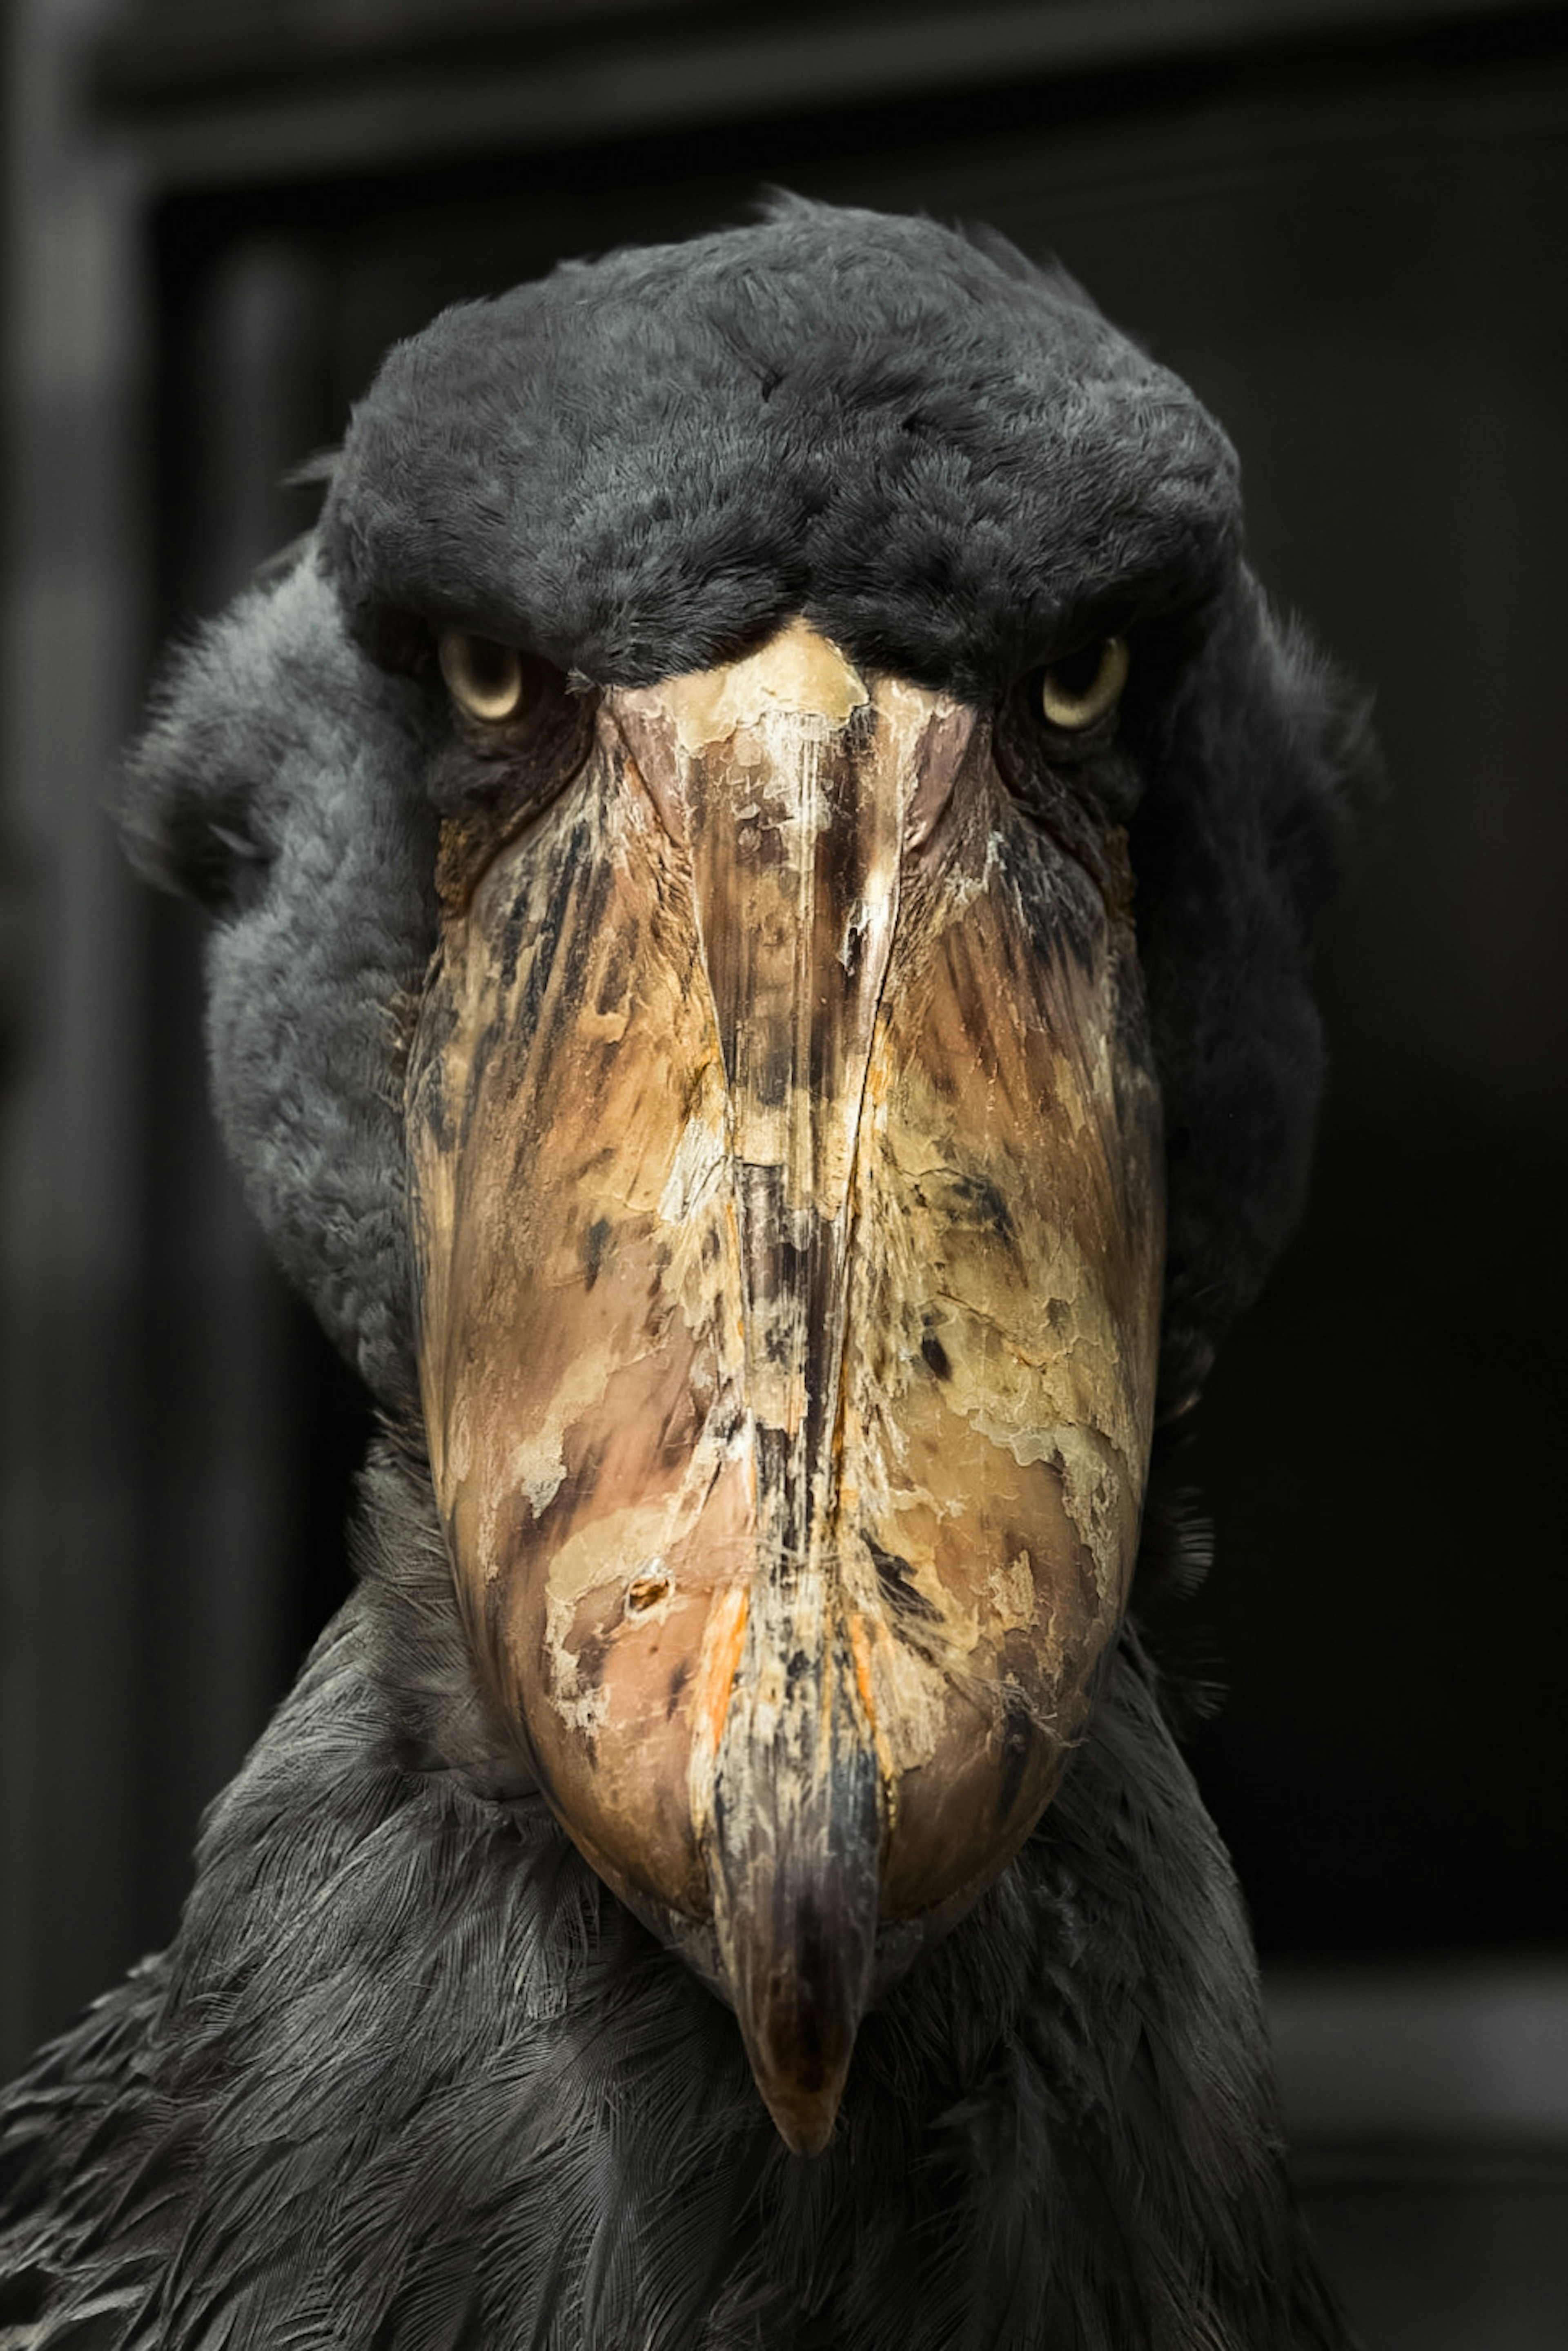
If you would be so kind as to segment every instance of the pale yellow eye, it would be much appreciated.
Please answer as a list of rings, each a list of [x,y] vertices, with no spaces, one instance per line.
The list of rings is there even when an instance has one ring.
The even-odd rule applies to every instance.
[[[515,714],[522,698],[524,676],[521,656],[517,649],[472,632],[455,630],[443,632],[438,644],[439,667],[447,686],[456,703],[474,718],[489,723],[500,722]]]
[[[1047,667],[1041,688],[1041,708],[1051,725],[1065,730],[1083,730],[1106,715],[1121,695],[1129,671],[1129,651],[1124,638],[1113,636],[1080,649]]]

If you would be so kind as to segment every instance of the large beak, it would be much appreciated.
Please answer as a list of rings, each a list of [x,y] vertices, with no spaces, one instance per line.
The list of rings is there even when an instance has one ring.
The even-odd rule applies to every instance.
[[[598,1872],[732,2002],[762,2095],[793,2149],[825,2145],[866,2003],[1004,1869],[1055,1790],[1121,1613],[1136,1543],[1150,1426],[1161,1254],[1158,1116],[1119,839],[1087,866],[1010,800],[973,711],[890,677],[862,679],[836,648],[799,622],[745,662],[604,698],[587,765],[555,805],[495,858],[465,907],[450,911],[414,1044],[408,1114],[426,1414],[436,1488],[476,1656],[562,1822]]]

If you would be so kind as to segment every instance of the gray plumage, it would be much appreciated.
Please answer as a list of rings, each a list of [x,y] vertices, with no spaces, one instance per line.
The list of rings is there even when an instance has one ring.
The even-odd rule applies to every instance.
[[[130,769],[125,831],[141,868],[211,907],[209,1043],[218,1117],[271,1243],[388,1417],[363,1489],[357,1591],[204,1831],[180,1936],[37,2062],[0,2110],[0,2347],[561,2349],[1298,2351],[1348,2344],[1289,2198],[1245,1922],[1228,1867],[1166,1727],[1158,1676],[1129,1628],[1066,1782],[1011,1870],[862,2029],[835,2141],[815,2163],[789,2156],[759,2104],[728,2013],[616,1905],[556,1825],[474,1686],[418,1431],[402,1185],[402,1060],[434,934],[434,858],[447,716],[428,658],[433,626],[488,629],[597,684],[643,682],[729,655],[800,610],[858,660],[1000,705],[1031,667],[1095,628],[1130,631],[1140,653],[1124,734],[1140,935],[1166,1114],[1170,1224],[1162,1381],[1167,1409],[1186,1404],[1289,1230],[1301,1194],[1322,1057],[1304,954],[1369,758],[1358,712],[1294,632],[1276,625],[1242,561],[1234,456],[1191,393],[1110,329],[1077,287],[991,238],[788,201],[756,228],[564,270],[494,303],[463,306],[392,355],[351,426],[313,540],[283,578],[251,591],[175,662]]]

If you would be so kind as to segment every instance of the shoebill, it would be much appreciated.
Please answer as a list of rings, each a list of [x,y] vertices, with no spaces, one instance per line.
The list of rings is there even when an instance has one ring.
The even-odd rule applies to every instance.
[[[1304,956],[1367,753],[1356,706],[1263,599],[1243,559],[1234,454],[1194,395],[1109,325],[1071,279],[988,235],[783,200],[756,226],[592,262],[448,313],[392,354],[350,425],[309,538],[173,660],[129,769],[124,823],[139,867],[207,907],[208,1044],[217,1113],[256,1217],[382,1409],[355,1534],[358,1587],[206,1826],[178,1937],[37,2064],[4,2109],[7,2345],[426,2351],[1271,2351],[1349,2342],[1291,2201],[1244,1913],[1135,1625],[1174,1537],[1151,1468],[1298,1213],[1321,1061]]]

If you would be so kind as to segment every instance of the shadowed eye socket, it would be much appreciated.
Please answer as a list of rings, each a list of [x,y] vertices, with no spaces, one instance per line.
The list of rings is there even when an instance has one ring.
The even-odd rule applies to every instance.
[[[516,716],[524,696],[525,673],[522,656],[517,649],[470,632],[450,629],[440,635],[437,650],[440,669],[450,694],[462,709],[476,720],[495,724]]]
[[[1069,731],[1082,731],[1105,716],[1118,701],[1129,672],[1129,653],[1126,640],[1117,634],[1089,643],[1047,666],[1040,684],[1040,707],[1045,719],[1053,726]]]

